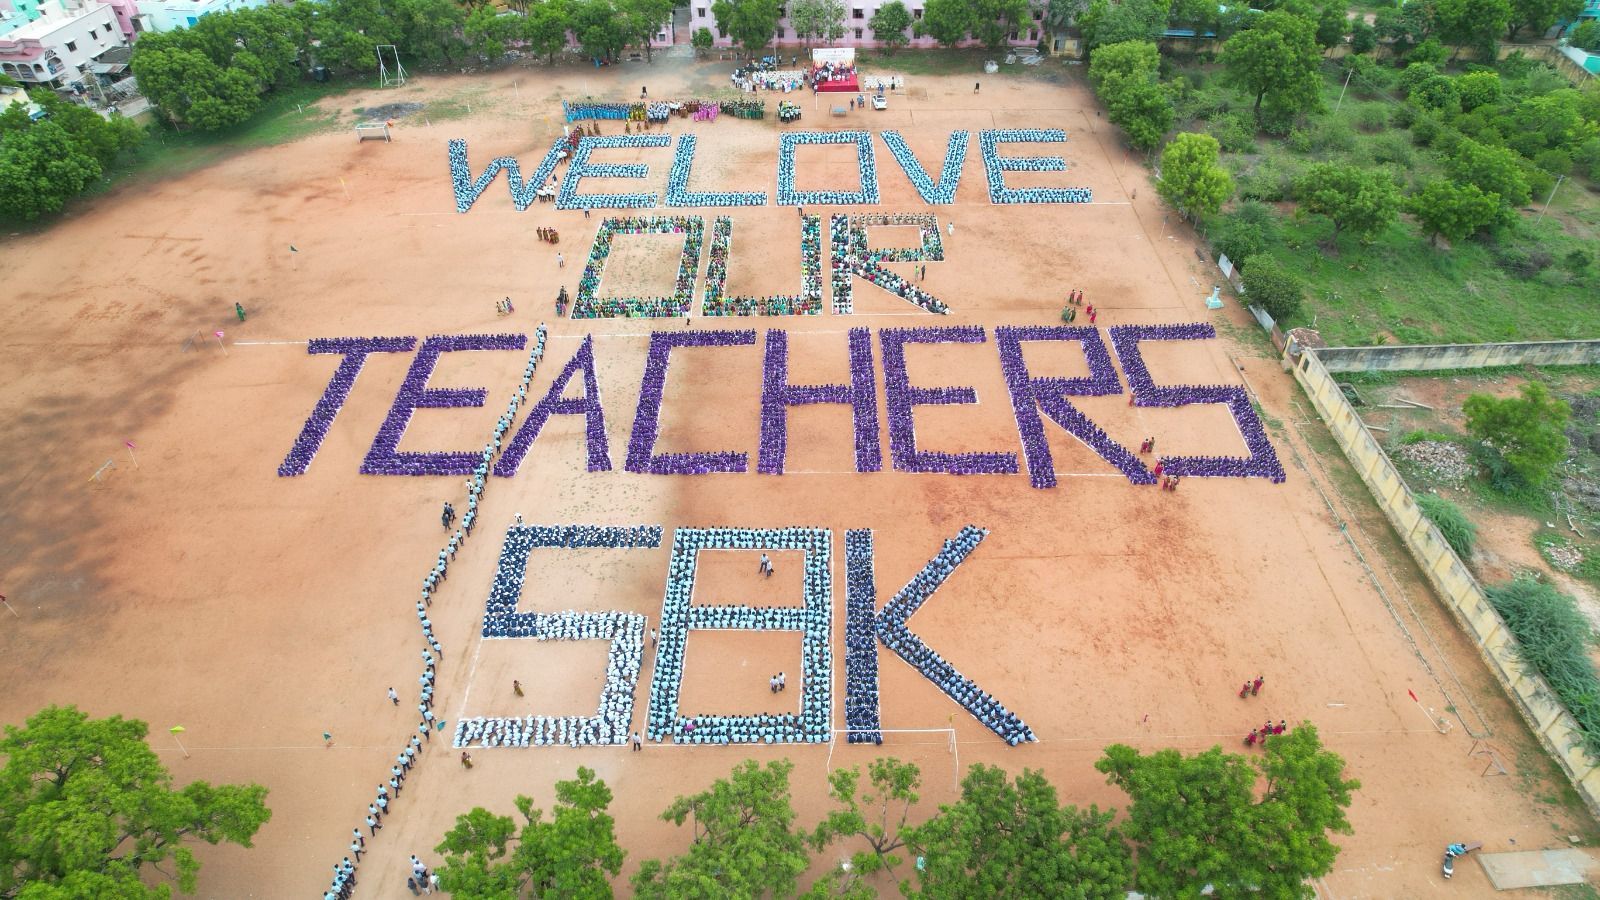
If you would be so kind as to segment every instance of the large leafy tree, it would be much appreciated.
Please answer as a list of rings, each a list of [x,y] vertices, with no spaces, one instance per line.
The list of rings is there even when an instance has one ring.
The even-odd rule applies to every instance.
[[[590,769],[579,767],[575,779],[555,783],[556,804],[548,821],[527,796],[517,796],[514,803],[523,820],[520,830],[510,817],[496,815],[480,807],[457,817],[456,823],[435,849],[445,860],[438,868],[441,886],[459,900],[503,900],[522,896],[608,898],[612,895],[609,879],[619,873],[625,854],[614,838],[614,820],[607,812],[613,793]]]
[[[966,0],[927,0],[923,18],[915,23],[915,34],[931,36],[942,46],[954,47],[966,38],[968,33],[975,25],[972,8]]]
[[[1508,148],[1490,146],[1468,139],[1463,139],[1458,144],[1455,152],[1447,161],[1446,167],[1448,174],[1459,182],[1476,185],[1486,194],[1497,194],[1508,207],[1515,208],[1526,205],[1531,199],[1530,189],[1517,154]]]
[[[465,20],[463,32],[469,48],[474,53],[493,59],[500,58],[506,51],[507,42],[520,37],[523,19],[519,16],[502,16],[495,7],[488,5],[475,7]]]
[[[763,49],[774,36],[780,16],[779,0],[717,0],[712,5],[712,12],[720,31],[732,37],[748,54],[753,56]]]
[[[98,160],[82,148],[65,129],[55,122],[45,121],[26,127],[0,130],[0,216],[27,221],[61,210],[66,202],[100,177],[102,168]],[[14,109],[21,113],[24,108],[18,105]]]
[[[617,0],[617,11],[622,20],[623,30],[630,40],[644,48],[647,60],[653,59],[652,39],[670,19],[674,8],[673,0]]]
[[[399,42],[411,54],[424,60],[451,63],[464,48],[461,35],[466,13],[462,6],[452,0],[386,0],[385,6],[390,16],[401,32]]]
[[[1462,404],[1468,432],[1499,454],[1516,474],[1530,485],[1543,484],[1566,453],[1567,441],[1564,431],[1571,414],[1570,405],[1551,394],[1543,382],[1531,381],[1522,385],[1519,397],[1498,398],[1485,394],[1473,394]]]
[[[1127,41],[1122,43],[1102,45],[1091,51],[1088,77],[1107,108],[1111,122],[1123,130],[1134,147],[1148,152],[1156,147],[1173,122],[1174,112],[1170,96],[1159,82],[1159,51],[1153,42]]]
[[[1286,326],[1290,319],[1298,313],[1304,301],[1305,283],[1300,277],[1286,268],[1274,258],[1263,253],[1246,257],[1242,261],[1242,279],[1248,304],[1262,308],[1277,322]]]
[[[1077,18],[1086,48],[1091,50],[1098,46],[1129,41],[1156,41],[1166,27],[1172,0],[1091,0],[1086,10]]]
[[[1303,209],[1311,213],[1324,216],[1334,224],[1334,241],[1346,229],[1365,242],[1377,236],[1397,218],[1401,202],[1399,190],[1387,172],[1338,163],[1323,163],[1311,167],[1296,185],[1296,193]]]
[[[840,891],[845,892],[857,884],[856,880],[884,870],[891,871],[902,862],[898,852],[906,844],[902,832],[911,808],[919,800],[920,770],[916,765],[889,758],[880,758],[868,765],[868,787],[862,791],[860,770],[854,767],[836,770],[829,774],[830,794],[838,806],[827,814],[809,838],[814,850],[820,851],[837,840],[855,837],[864,841],[868,848],[853,852],[848,877],[851,883]],[[836,881],[845,876],[842,871],[831,875]]]
[[[787,761],[773,761],[764,767],[749,759],[701,793],[677,797],[661,817],[679,826],[689,821],[694,835],[686,853],[666,861],[646,860],[631,882],[637,896],[646,900],[694,900],[698,898],[757,897],[769,892],[777,896],[792,894],[809,861],[804,832],[794,828],[795,813],[790,798],[789,777],[794,765]]]
[[[1511,0],[1511,14],[1507,24],[1507,40],[1514,40],[1523,29],[1530,29],[1539,37],[1559,21],[1570,21],[1576,19],[1585,6],[1583,0]]]
[[[911,898],[1071,896],[1081,898],[1122,898],[1132,883],[1129,851],[1117,829],[1110,824],[1115,812],[1059,806],[1055,788],[1038,771],[1026,770],[1012,782],[1001,768],[974,765],[962,781],[960,801],[941,807],[939,813],[922,824],[901,830],[907,846],[921,861],[913,880],[902,881],[901,892]]]
[[[529,6],[523,24],[522,37],[534,53],[545,55],[548,61],[554,62],[554,57],[566,44],[568,30],[572,24],[566,4],[552,0],[544,0]]]
[[[1359,782],[1343,778],[1344,760],[1322,747],[1315,727],[1306,723],[1268,742],[1264,758],[1251,758],[1225,753],[1218,747],[1189,757],[1171,749],[1145,755],[1126,745],[1109,746],[1096,766],[1112,783],[1127,792],[1131,801],[1123,832],[1138,845],[1137,886],[1141,892],[1162,897],[1197,896],[1206,885],[1213,885],[1219,896],[1249,895],[1305,899],[1314,895],[1307,881],[1328,873],[1339,851],[1327,834],[1352,832],[1344,813]],[[1264,778],[1265,786],[1259,798],[1255,788]]]
[[[1512,16],[1511,0],[1436,0],[1440,38],[1458,48],[1469,47],[1478,49],[1492,59],[1496,38],[1507,29]]]
[[[1430,238],[1430,243],[1436,246],[1438,237],[1442,236],[1454,243],[1495,222],[1501,214],[1502,206],[1498,195],[1484,192],[1474,184],[1459,184],[1447,179],[1435,179],[1406,201],[1405,210],[1414,215]]]
[[[1282,11],[1264,13],[1254,26],[1229,38],[1224,47],[1222,57],[1226,80],[1254,96],[1254,108],[1259,118],[1264,102],[1275,117],[1291,117],[1317,110],[1321,103],[1320,55],[1315,37],[1315,25],[1310,20]]]
[[[992,51],[1003,47],[1012,31],[1024,32],[1031,22],[1029,0],[969,0],[973,8],[973,35]]]
[[[1163,198],[1188,218],[1215,213],[1233,192],[1232,178],[1219,164],[1220,146],[1216,139],[1206,134],[1187,132],[1178,135],[1163,149],[1158,190]]]
[[[144,93],[175,123],[185,123],[202,130],[213,130],[241,123],[255,113],[260,101],[253,79],[242,70],[221,68],[198,50],[182,49],[165,49],[133,55],[131,67]]]
[[[74,707],[48,707],[28,719],[24,727],[6,726],[0,750],[6,761],[0,772],[0,898],[165,898],[170,886],[150,886],[142,879],[175,878],[179,891],[193,893],[200,865],[186,841],[230,842],[246,847],[271,814],[265,805],[266,788],[256,785],[214,785],[198,780],[174,791],[171,776],[145,741],[147,724],[115,716],[94,721]],[[161,867],[170,861],[174,875]]]
[[[595,59],[609,60],[615,58],[627,44],[629,37],[622,18],[609,0],[572,0],[567,7],[571,29],[577,38],[585,55]]]
[[[891,0],[875,12],[868,22],[875,39],[883,43],[890,54],[909,43],[909,31],[913,22],[912,15],[901,0]]]
[[[1342,4],[1334,3],[1323,7],[1318,16],[1315,34],[1317,44],[1325,50],[1331,49],[1342,43],[1349,26],[1346,9]]]
[[[1374,25],[1378,37],[1391,43],[1396,54],[1404,56],[1428,38],[1437,28],[1435,4],[1429,2],[1413,2],[1394,8],[1381,9],[1375,16]]]

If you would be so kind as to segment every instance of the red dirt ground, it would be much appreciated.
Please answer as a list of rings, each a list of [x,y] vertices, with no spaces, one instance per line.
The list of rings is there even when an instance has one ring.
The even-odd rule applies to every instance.
[[[721,68],[658,60],[650,69],[542,71],[432,80],[327,101],[344,108],[476,91],[472,116],[450,122],[405,120],[394,144],[356,143],[346,131],[244,154],[174,181],[123,188],[46,231],[0,244],[6,286],[0,472],[9,527],[0,539],[4,589],[19,615],[0,630],[1,721],[16,722],[48,702],[143,718],[177,777],[265,783],[274,815],[251,850],[203,848],[203,897],[316,895],[415,717],[384,699],[389,684],[413,696],[420,643],[411,603],[441,543],[439,503],[463,498],[461,479],[361,477],[356,469],[410,362],[404,353],[373,356],[305,477],[274,474],[337,361],[305,354],[307,337],[552,330],[534,400],[586,334],[594,334],[614,471],[583,472],[581,423],[557,416],[513,479],[492,480],[477,530],[432,609],[443,647],[440,717],[589,710],[595,695],[599,647],[479,641],[476,635],[503,528],[520,511],[530,522],[829,527],[839,561],[845,528],[876,528],[879,594],[888,597],[966,522],[993,532],[912,623],[918,634],[1030,722],[1041,742],[1009,749],[886,650],[882,655],[885,728],[956,728],[959,762],[1043,768],[1069,803],[1116,805],[1123,799],[1091,767],[1104,745],[1240,749],[1239,738],[1263,719],[1313,720],[1361,783],[1336,871],[1317,886],[1326,897],[1413,897],[1439,895],[1438,850],[1450,840],[1483,839],[1491,849],[1535,849],[1592,829],[1587,818],[1542,800],[1537,759],[1516,778],[1483,778],[1465,726],[1441,737],[1405,692],[1442,711],[1448,702],[1355,560],[1317,489],[1339,462],[1305,463],[1307,431],[1272,430],[1290,481],[1187,479],[1176,494],[1132,486],[1081,446],[1051,429],[1062,485],[1034,491],[1025,475],[974,478],[853,471],[848,410],[823,406],[792,412],[788,476],[645,477],[621,471],[650,328],[683,328],[682,321],[556,321],[549,306],[559,283],[574,287],[596,223],[544,203],[515,213],[499,180],[467,216],[454,213],[444,142],[467,137],[475,171],[501,153],[534,165],[556,130],[557,96],[698,93]],[[939,321],[858,281],[854,319],[694,320],[695,327],[788,328],[794,383],[846,381],[845,327],[1054,322],[1068,288],[1084,288],[1101,324],[1246,320],[1203,309],[1211,281],[1082,86],[989,77],[979,98],[956,76],[912,78],[925,93],[839,122],[809,109],[804,127],[899,128],[931,169],[951,128],[1058,127],[1068,131],[1066,184],[1092,187],[1095,205],[991,206],[975,134],[956,206],[932,210],[958,227],[925,284],[955,311]],[[412,851],[426,858],[455,815],[478,803],[507,813],[519,791],[549,807],[552,782],[590,765],[611,785],[628,876],[643,858],[679,852],[688,836],[656,817],[675,795],[699,789],[743,758],[795,760],[795,801],[806,826],[825,808],[825,769],[891,753],[923,764],[925,811],[952,797],[956,762],[942,733],[897,735],[880,750],[850,747],[479,750],[468,773],[434,740],[361,869],[367,896],[397,896]],[[756,449],[761,355],[758,346],[674,353],[658,450]],[[991,335],[988,345],[910,349],[913,383],[975,386],[981,404],[917,412],[924,448],[1020,451]],[[524,607],[659,611],[668,549],[610,554],[543,551]],[[726,711],[765,708],[770,671],[798,668],[793,637],[692,639],[684,699]],[[489,387],[484,409],[418,412],[402,448],[480,448],[522,365],[522,353],[447,354],[431,384]],[[1161,381],[1252,385],[1271,418],[1304,425],[1297,389],[1276,363],[1227,339],[1149,351]],[[719,211],[735,217],[731,291],[792,294],[800,271],[793,210],[770,207]],[[671,126],[702,135],[693,188],[770,190],[777,162],[774,124],[724,120]],[[1236,431],[1216,409],[1134,409],[1112,396],[1079,406],[1130,447],[1151,433],[1172,453],[1240,453]],[[1502,742],[1517,747],[1519,728],[1466,644],[1442,632],[1443,652],[1462,671]],[[707,584],[744,598],[794,596],[792,579],[755,580],[753,560],[706,570]],[[928,212],[879,143],[882,211]],[[801,151],[802,185],[840,180],[849,160]],[[596,162],[648,161],[652,186],[664,187],[670,150],[598,154]],[[1082,361],[1030,349],[1030,365],[1072,374]],[[1458,897],[1489,890],[1470,863],[1447,888]],[[1239,681],[1264,673],[1262,697],[1237,700]],[[652,666],[647,656],[633,720],[641,725]],[[842,635],[845,584],[838,564],[834,628]],[[563,230],[559,249],[535,240],[539,225]],[[162,732],[182,723],[189,759]],[[518,312],[499,320],[493,302],[509,293]],[[88,478],[108,457],[118,464],[101,483]]]

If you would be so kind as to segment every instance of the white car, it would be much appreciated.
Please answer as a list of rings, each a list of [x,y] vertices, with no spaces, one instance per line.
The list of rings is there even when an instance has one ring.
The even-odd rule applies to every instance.
[[[887,109],[887,100],[885,95],[881,94],[877,94],[872,97],[872,105],[875,110],[883,110]]]

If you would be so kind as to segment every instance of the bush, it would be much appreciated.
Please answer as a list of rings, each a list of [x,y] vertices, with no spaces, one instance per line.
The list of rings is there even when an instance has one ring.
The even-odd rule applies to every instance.
[[[1291,198],[1294,184],[1303,173],[1302,166],[1266,159],[1235,179],[1240,199],[1275,202]]]
[[[1368,134],[1384,131],[1389,125],[1389,114],[1382,105],[1373,105],[1360,108],[1354,117],[1357,128]]]
[[[1600,51],[1600,22],[1590,19],[1581,22],[1571,30],[1568,36],[1569,43],[1573,46],[1589,51]]]
[[[1301,154],[1309,154],[1313,146],[1312,135],[1303,129],[1295,128],[1285,140],[1285,145],[1294,152]]]
[[[1401,73],[1398,80],[1398,85],[1401,91],[1408,95],[1420,85],[1430,79],[1439,77],[1441,73],[1437,66],[1424,62],[1412,62]]]
[[[1367,152],[1373,163],[1380,165],[1392,165],[1406,170],[1412,169],[1415,161],[1415,152],[1405,135],[1397,133],[1388,133],[1377,136],[1367,143]]]
[[[1410,128],[1414,142],[1423,146],[1431,146],[1438,142],[1446,130],[1438,118],[1431,115],[1424,114],[1418,116]]]
[[[1417,109],[1408,105],[1401,104],[1390,108],[1390,123],[1393,127],[1401,129],[1410,129],[1418,118]]]
[[[1460,558],[1464,560],[1471,558],[1476,535],[1476,527],[1466,516],[1457,505],[1446,499],[1433,494],[1422,494],[1417,497],[1417,502],[1423,513],[1433,524],[1437,526],[1447,542]]]
[[[1569,272],[1575,275],[1580,275],[1587,271],[1593,262],[1593,256],[1590,252],[1580,249],[1573,249],[1563,257],[1562,266]]]
[[[1498,102],[1501,96],[1501,84],[1499,75],[1491,71],[1478,71],[1465,74],[1456,79],[1456,85],[1463,109],[1470,110]]]
[[[1448,116],[1459,112],[1461,105],[1460,97],[1453,78],[1442,75],[1435,75],[1414,86],[1409,95],[1411,101],[1425,108],[1443,113]]]
[[[1485,588],[1488,598],[1518,642],[1517,655],[1521,661],[1542,675],[1578,724],[1583,736],[1584,749],[1591,759],[1600,761],[1600,679],[1588,654],[1595,641],[1592,628],[1571,599],[1546,583],[1524,576],[1506,584]]]
[[[1342,154],[1346,154],[1355,149],[1357,137],[1353,129],[1347,124],[1337,121],[1324,121],[1317,126],[1314,135],[1314,145],[1320,150]]]
[[[1573,166],[1573,161],[1571,157],[1566,151],[1556,148],[1540,151],[1535,157],[1533,161],[1538,168],[1551,175],[1567,175],[1571,173]]]
[[[1278,227],[1277,216],[1269,206],[1259,202],[1247,201],[1242,203],[1232,212],[1219,217],[1211,231],[1211,241],[1217,252],[1227,255],[1231,260],[1240,261],[1264,252],[1278,240]]]
[[[1233,113],[1218,116],[1213,120],[1208,131],[1218,142],[1222,150],[1229,153],[1252,153],[1256,151],[1255,130],[1244,115]]]
[[[1252,305],[1260,306],[1282,326],[1287,326],[1288,320],[1297,314],[1303,302],[1305,289],[1304,282],[1272,257],[1261,253],[1243,260],[1242,277],[1248,302]]]

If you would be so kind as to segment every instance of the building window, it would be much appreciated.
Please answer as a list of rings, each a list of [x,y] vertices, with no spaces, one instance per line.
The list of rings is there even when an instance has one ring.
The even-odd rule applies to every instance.
[[[852,9],[852,19],[859,20],[864,18],[864,11],[860,9]]]
[[[854,35],[855,39],[860,40],[863,38],[863,29],[857,27],[854,31]]]
[[[923,14],[924,10],[920,8],[913,10],[913,20],[920,20],[923,18]]]
[[[1041,21],[1044,14],[1042,10],[1035,10],[1033,13],[1033,17],[1035,21]]]
[[[92,28],[88,32],[88,37],[93,40],[97,35],[97,30]]]
[[[70,41],[65,43],[66,49],[70,52],[76,52],[77,48],[75,42]]]
[[[702,7],[696,9],[696,18],[701,19],[706,18],[706,9]]]

